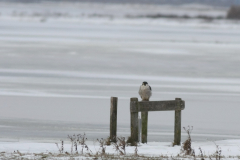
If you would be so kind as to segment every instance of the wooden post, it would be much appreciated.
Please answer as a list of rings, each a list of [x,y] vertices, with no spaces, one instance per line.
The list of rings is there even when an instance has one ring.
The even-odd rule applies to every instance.
[[[130,101],[130,111],[134,109],[135,110],[137,111],[137,112],[131,112],[131,137],[134,142],[138,142],[138,103],[138,98],[131,98]]]
[[[147,137],[148,123],[148,113],[146,110],[145,112],[141,112],[142,124],[142,143],[147,143]]]
[[[142,126],[142,122],[141,118],[138,118],[138,142],[141,142],[141,134]]]
[[[111,101],[110,116],[110,141],[112,142],[116,142],[117,130],[117,104],[118,98],[116,97],[111,97]]]
[[[181,99],[182,98],[177,98],[175,99],[176,101],[177,109],[175,111],[175,117],[174,132],[174,144],[176,145],[180,145],[181,139],[181,111],[180,109],[182,104],[180,103],[182,102]]]

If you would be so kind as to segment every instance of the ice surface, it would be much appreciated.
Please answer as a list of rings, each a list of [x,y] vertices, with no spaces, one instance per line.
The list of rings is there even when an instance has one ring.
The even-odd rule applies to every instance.
[[[101,4],[95,4],[94,9],[90,4],[74,5],[62,3],[60,8],[56,7],[50,13],[53,4],[25,4],[13,5],[9,3],[1,3],[2,8],[0,20],[0,106],[1,127],[0,134],[1,139],[39,139],[47,141],[63,138],[68,134],[87,132],[91,139],[109,136],[110,96],[119,96],[118,113],[118,135],[129,136],[130,132],[129,125],[130,116],[129,111],[129,98],[138,96],[137,92],[142,81],[148,81],[154,91],[151,100],[172,100],[179,96],[186,101],[186,107],[182,114],[182,126],[194,126],[193,137],[195,141],[231,139],[239,139],[240,135],[239,123],[240,83],[239,65],[240,55],[240,26],[238,21],[216,20],[211,22],[200,20],[152,19],[130,19],[123,16],[132,12],[138,14],[159,13],[159,6],[146,6],[146,12],[141,9],[145,6],[135,6],[139,12],[132,11],[132,6],[126,6],[127,10],[115,13],[116,9],[121,11],[122,6],[106,5],[106,14],[114,13],[114,18],[93,16],[81,16],[82,12],[88,15],[96,14],[102,14]],[[149,141],[171,142],[173,138],[173,112],[150,112],[149,117]],[[211,8],[210,12],[200,8],[206,14],[222,15],[226,14],[226,9],[220,10]],[[188,8],[193,6],[183,6],[174,11],[180,14]],[[54,17],[60,10],[62,16]],[[189,13],[197,14],[195,8]],[[167,10],[169,6],[160,6]]]

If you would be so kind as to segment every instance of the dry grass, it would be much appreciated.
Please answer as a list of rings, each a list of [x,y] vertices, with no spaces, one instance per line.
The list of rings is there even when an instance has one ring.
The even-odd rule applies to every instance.
[[[129,137],[128,138],[126,142],[128,146],[136,146],[137,145],[135,141],[133,140],[131,136]]]
[[[61,147],[56,143],[59,153],[53,153],[49,152],[43,153],[22,153],[18,150],[11,153],[4,152],[0,152],[0,159],[6,160],[11,159],[13,160],[18,159],[28,160],[33,159],[38,160],[42,159],[53,160],[57,159],[72,160],[88,159],[97,160],[103,159],[134,160],[211,160],[232,159],[240,159],[240,156],[233,156],[225,157],[221,155],[222,152],[220,147],[216,144],[216,151],[212,155],[208,156],[204,155],[202,150],[199,146],[200,155],[195,155],[195,153],[191,146],[191,132],[194,128],[188,126],[188,128],[184,128],[188,135],[187,139],[182,145],[181,150],[178,152],[184,154],[179,154],[175,156],[160,155],[161,151],[159,151],[159,156],[154,157],[150,157],[138,154],[138,144],[134,143],[135,148],[134,149],[134,154],[127,154],[127,147],[133,144],[130,137],[126,142],[125,137],[116,137],[116,143],[111,143],[115,150],[117,154],[111,154],[106,152],[106,147],[108,140],[103,138],[96,140],[99,144],[99,150],[94,154],[88,147],[86,143],[87,139],[85,134],[71,135],[73,136],[67,135],[71,143],[71,152],[64,151],[64,141],[61,140]],[[77,147],[81,145],[81,148]],[[81,152],[77,151],[80,149]]]
[[[192,149],[191,144],[192,140],[191,139],[191,133],[193,129],[193,127],[188,126],[188,128],[183,127],[183,128],[186,132],[188,135],[187,141],[186,139],[182,144],[181,152],[185,154],[186,155],[190,155],[195,156],[195,151]]]

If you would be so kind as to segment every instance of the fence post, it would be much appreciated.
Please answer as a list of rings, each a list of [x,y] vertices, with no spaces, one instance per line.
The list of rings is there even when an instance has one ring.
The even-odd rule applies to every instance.
[[[147,111],[145,112],[141,112],[142,124],[142,143],[147,143],[147,137],[148,123],[148,112]]]
[[[180,145],[181,139],[181,110],[175,110],[175,117],[174,132],[174,144],[176,145]],[[177,108],[181,106],[181,98],[175,98],[177,106]]]
[[[142,125],[142,121],[140,117],[138,119],[138,142],[141,142],[141,135]]]
[[[131,98],[130,101],[130,105],[131,119],[130,117],[131,121],[131,137],[134,142],[138,142],[138,102],[138,98]],[[137,112],[131,112],[131,108],[134,108]]]
[[[118,98],[116,97],[111,97],[110,116],[110,141],[112,142],[116,142],[117,130],[117,106]]]
[[[142,138],[141,136],[142,140],[142,143],[147,143],[147,139],[148,125],[148,111],[144,111],[146,112],[141,112],[142,124]]]

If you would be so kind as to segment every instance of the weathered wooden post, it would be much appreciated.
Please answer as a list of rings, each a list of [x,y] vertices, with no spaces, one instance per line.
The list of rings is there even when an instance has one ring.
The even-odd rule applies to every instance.
[[[182,102],[181,98],[175,98],[176,103],[175,116],[174,131],[174,144],[176,145],[180,145],[181,139],[181,107],[183,106],[183,102]]]
[[[148,123],[148,111],[143,111],[141,112],[142,126],[142,143],[147,143],[147,137]]]
[[[131,137],[134,142],[138,142],[138,98],[131,98],[130,101],[130,105],[131,121]]]
[[[140,117],[138,119],[138,142],[141,142],[141,138],[142,128],[142,121]]]
[[[110,112],[110,141],[112,142],[116,142],[117,130],[117,106],[118,98],[116,97],[111,97],[111,101]]]

